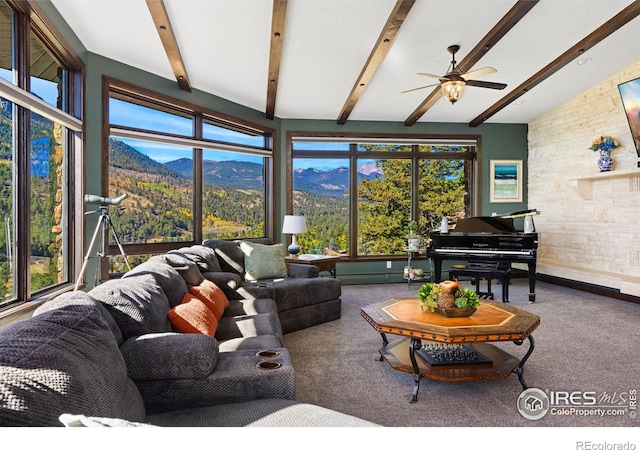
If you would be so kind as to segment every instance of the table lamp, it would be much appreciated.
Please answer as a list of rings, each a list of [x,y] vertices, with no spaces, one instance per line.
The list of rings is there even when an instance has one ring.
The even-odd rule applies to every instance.
[[[300,248],[297,244],[296,238],[296,234],[306,232],[306,221],[304,216],[285,215],[284,218],[282,233],[285,234],[292,234],[292,240],[291,244],[288,248],[289,254],[295,257],[300,252]]]

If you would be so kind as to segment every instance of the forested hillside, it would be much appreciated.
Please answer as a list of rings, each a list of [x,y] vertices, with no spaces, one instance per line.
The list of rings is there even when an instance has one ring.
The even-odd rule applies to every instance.
[[[54,234],[56,199],[56,186],[54,182],[58,166],[53,154],[55,144],[53,124],[50,120],[33,113],[31,119],[30,189],[31,193],[30,215],[31,219],[31,255],[36,266],[32,265],[30,276],[31,290],[35,291],[43,287],[57,283],[58,277],[57,259],[58,255]],[[0,104],[0,215],[2,226],[0,237],[0,300],[11,295],[12,283],[7,235],[11,236],[14,230],[13,215],[13,153],[12,118],[11,103],[3,99]]]

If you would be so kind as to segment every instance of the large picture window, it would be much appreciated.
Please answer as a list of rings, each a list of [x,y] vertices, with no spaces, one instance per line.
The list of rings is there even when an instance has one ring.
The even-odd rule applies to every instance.
[[[475,213],[475,167],[477,159],[478,139],[473,137],[451,138],[420,136],[413,138],[385,136],[366,136],[347,135],[339,137],[291,133],[288,138],[291,167],[292,190],[289,201],[293,214],[306,216],[307,232],[296,237],[303,253],[337,254],[356,259],[406,255],[407,237],[410,224],[415,224],[414,231],[426,239],[431,231],[439,228],[443,216],[447,216],[452,222]]]
[[[109,196],[116,197],[124,193],[129,195],[110,216],[115,230],[128,255],[148,255],[200,242],[208,238],[232,239],[267,236],[272,229],[266,213],[270,203],[268,183],[272,169],[272,131],[249,124],[234,121],[227,117],[218,117],[215,112],[188,104],[109,78],[108,114],[110,127],[108,166]],[[112,235],[110,254],[117,255],[119,250]],[[112,271],[124,270],[122,264],[110,265]]]
[[[0,1],[0,154],[0,215],[2,226],[0,237],[0,309],[26,302],[58,291],[71,283],[74,275],[73,243],[80,227],[73,215],[74,190],[82,180],[75,180],[71,175],[81,138],[82,123],[77,117],[80,111],[73,111],[70,105],[81,104],[78,100],[81,93],[72,80],[79,80],[80,68],[74,57],[57,51],[63,47],[52,42],[51,32],[36,14],[29,14],[22,10],[22,2]],[[45,33],[48,37],[46,43],[41,37]]]

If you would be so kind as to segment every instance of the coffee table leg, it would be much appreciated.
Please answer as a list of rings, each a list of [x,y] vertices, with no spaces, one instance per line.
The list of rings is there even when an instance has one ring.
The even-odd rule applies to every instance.
[[[419,389],[420,381],[420,374],[418,365],[416,359],[415,355],[415,351],[421,348],[421,339],[412,338],[409,347],[409,354],[413,369],[414,377],[414,387],[412,397],[409,403],[416,403]]]
[[[385,334],[384,333],[380,333],[381,336],[383,341],[383,347],[385,347],[388,345],[388,341]],[[384,358],[383,358],[382,354],[380,354],[379,361],[383,361]]]
[[[530,343],[529,348],[527,352],[521,360],[517,367],[513,370],[518,376],[520,382],[524,390],[529,389],[525,382],[523,378],[523,367],[525,363],[532,353],[534,349],[534,340],[531,334],[530,336],[529,334],[528,339]],[[518,340],[513,342],[517,345],[522,345],[523,341],[522,340]]]

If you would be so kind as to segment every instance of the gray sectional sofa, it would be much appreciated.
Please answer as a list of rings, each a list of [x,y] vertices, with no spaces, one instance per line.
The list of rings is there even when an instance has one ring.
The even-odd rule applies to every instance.
[[[262,292],[277,293],[278,289],[255,288],[262,295],[249,295],[255,286],[227,285],[225,290],[239,294],[230,299],[217,323],[215,335],[177,332],[167,314],[184,303],[192,287],[200,284],[212,274],[210,264],[216,254],[211,247],[195,246],[153,257],[118,279],[106,282],[87,292],[68,292],[40,306],[30,318],[0,331],[0,426],[82,426],[86,425],[121,426],[373,426],[370,422],[314,405],[301,403],[295,400],[294,369],[287,349],[282,346],[283,331],[278,302]],[[302,325],[291,322],[293,315],[285,315],[292,328],[298,329],[308,323],[302,314]],[[282,298],[294,305],[287,292]]]
[[[245,255],[240,247],[241,241],[230,241],[211,239],[203,241],[203,246],[215,250],[218,266],[209,257],[206,261],[202,256],[199,263],[204,276],[225,289],[228,299],[272,298],[276,303],[283,333],[288,333],[330,321],[339,319],[341,314],[341,285],[338,279],[319,277],[319,271],[317,267],[305,264],[285,263],[288,276],[275,278],[271,277],[252,281],[246,280]],[[267,239],[250,239],[245,241],[271,246],[271,241]],[[180,251],[197,252],[200,246],[188,248]]]

